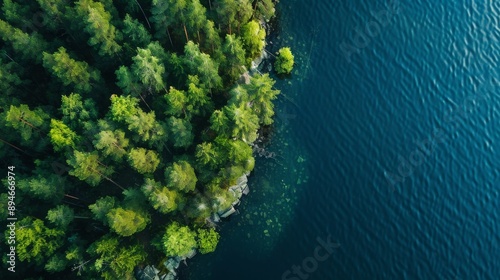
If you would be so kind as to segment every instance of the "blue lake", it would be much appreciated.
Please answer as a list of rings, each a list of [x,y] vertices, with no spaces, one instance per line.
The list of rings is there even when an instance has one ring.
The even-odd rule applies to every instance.
[[[500,123],[500,2],[491,0],[379,1],[281,0],[278,6],[279,13],[278,26],[266,49],[273,53],[281,46],[290,46],[295,55],[296,67],[291,77],[279,81],[275,86],[283,92],[276,104],[277,117],[268,142],[259,144],[265,151],[249,181],[251,191],[238,208],[240,213],[221,224],[221,241],[215,253],[195,257],[182,272],[182,279],[294,280],[305,279],[500,279],[500,131],[497,127]],[[328,248],[318,247],[329,240],[339,245]]]

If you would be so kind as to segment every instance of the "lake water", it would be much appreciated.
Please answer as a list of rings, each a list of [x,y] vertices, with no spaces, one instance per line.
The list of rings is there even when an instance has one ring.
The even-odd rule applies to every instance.
[[[500,279],[500,171],[500,109],[500,22],[500,2],[492,0],[377,1],[281,0],[279,4],[279,26],[267,49],[273,52],[280,46],[290,46],[296,57],[296,67],[291,77],[278,82],[276,86],[284,93],[276,103],[277,117],[269,142],[260,144],[273,158],[260,157],[249,183],[252,191],[239,207],[240,214],[232,217],[220,226],[222,238],[216,253],[195,257],[182,272],[182,279],[294,280],[305,279]],[[326,251],[318,245],[329,240],[335,244]]]

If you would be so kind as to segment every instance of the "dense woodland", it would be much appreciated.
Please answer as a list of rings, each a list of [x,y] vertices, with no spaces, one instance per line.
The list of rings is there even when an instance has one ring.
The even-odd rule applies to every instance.
[[[227,190],[238,178],[252,170],[255,164],[251,145],[259,136],[260,128],[273,124],[273,102],[279,92],[268,74],[254,74],[248,83],[235,83],[242,74],[248,70],[252,60],[260,56],[264,48],[266,32],[262,25],[274,16],[273,0],[78,0],[3,0],[0,16],[0,156],[5,166],[15,166],[16,179],[17,255],[16,275],[23,279],[134,279],[134,268],[154,265],[160,269],[167,258],[186,256],[194,247],[203,254],[214,251],[220,236],[208,220],[211,214],[229,208],[235,199]],[[0,220],[7,221],[7,187],[1,194]],[[7,244],[1,244],[4,267]],[[4,268],[1,275],[13,276]]]

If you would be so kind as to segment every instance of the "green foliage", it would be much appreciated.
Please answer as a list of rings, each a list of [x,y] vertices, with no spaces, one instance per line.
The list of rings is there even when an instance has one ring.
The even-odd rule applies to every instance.
[[[155,151],[142,148],[132,148],[128,155],[128,159],[131,166],[137,171],[142,174],[153,173],[159,165],[160,161],[158,154]]]
[[[82,100],[82,97],[76,93],[72,93],[69,95],[61,97],[61,105],[60,109],[63,115],[62,121],[72,128],[75,129],[82,126],[82,124],[90,120],[91,119],[95,119],[97,116],[96,106],[92,99]]]
[[[18,187],[23,191],[30,194],[34,197],[50,202],[59,202],[64,195],[64,188],[65,180],[61,177],[54,174],[38,174],[38,176],[27,179],[23,179],[18,181]]]
[[[134,279],[133,274],[134,268],[140,263],[145,260],[147,254],[144,251],[139,245],[125,246],[121,245],[119,239],[110,235],[107,235],[93,243],[87,251],[96,258],[94,265],[95,269],[99,272],[102,278],[107,280],[124,279]]]
[[[95,2],[91,0],[80,0],[75,3],[77,13],[85,22],[85,31],[91,36],[88,42],[89,45],[94,47],[98,50],[100,55],[113,55],[121,50],[121,46],[117,41],[121,40],[121,35],[110,22],[111,18],[111,14],[105,10],[105,8],[103,4],[99,2]]]
[[[132,73],[137,76],[140,80],[147,88],[151,88],[157,91],[164,89],[166,92],[165,85],[163,80],[163,76],[165,73],[165,68],[159,58],[153,55],[150,49],[145,49],[137,48],[137,55],[133,58]]]
[[[20,133],[22,139],[26,141],[30,140],[33,133],[36,132],[40,132],[49,124],[45,121],[48,119],[48,115],[42,110],[38,108],[32,111],[26,104],[22,104],[18,106],[11,105],[6,115],[6,125],[11,127]]]
[[[61,150],[67,147],[74,148],[77,140],[78,142],[78,138],[75,132],[74,132],[66,125],[61,121],[53,119],[52,118],[50,126],[51,128],[49,133],[51,141],[53,145],[55,150]]]
[[[294,57],[289,47],[284,47],[279,50],[277,59],[275,63],[275,68],[277,73],[280,74],[288,74],[292,71],[294,63]]]
[[[39,264],[46,258],[52,256],[56,250],[63,245],[64,231],[57,229],[52,229],[45,226],[43,221],[38,219],[34,219],[30,217],[26,217],[17,223],[16,230],[16,247],[18,259],[21,261],[34,261]],[[8,229],[5,234],[8,235]]]
[[[120,161],[127,153],[126,149],[129,144],[129,140],[125,137],[125,133],[120,130],[113,130],[115,131],[107,130],[103,130],[96,135],[96,140],[94,141],[94,145],[97,149],[102,151],[105,156],[110,156],[117,161]]]
[[[187,255],[191,250],[197,247],[196,237],[196,233],[191,230],[188,226],[182,226],[176,222],[172,222],[167,228],[162,240],[164,247],[168,256],[178,256],[182,257]]]
[[[194,190],[196,186],[197,178],[194,170],[191,166],[187,161],[177,161],[179,162],[174,162],[171,166],[167,167],[165,171],[165,177],[167,181],[167,185],[173,188],[182,192],[189,192]]]
[[[187,120],[179,118],[173,117],[168,118],[168,125],[170,128],[170,134],[176,137],[172,139],[174,147],[185,148],[189,147],[192,143],[194,139],[194,135],[192,131],[192,127],[191,123]]]
[[[238,105],[233,104],[225,108],[225,112],[232,121],[232,131],[231,136],[242,140],[246,142],[254,142],[257,138],[257,132],[259,128],[259,120],[258,116],[254,113],[248,103],[243,102]]]
[[[181,197],[177,192],[169,189],[167,187],[163,187],[152,179],[146,179],[144,184],[141,188],[144,194],[147,196],[150,203],[153,208],[164,214],[174,211],[178,208],[178,203]]]
[[[22,59],[30,61],[34,61],[40,63],[42,59],[42,53],[49,49],[49,44],[37,33],[28,34],[19,29],[12,26],[8,23],[0,19],[0,37],[4,42],[8,42],[14,51],[19,54]]]
[[[147,46],[147,45],[151,40],[151,35],[144,26],[136,19],[134,19],[127,13],[123,21],[123,27],[122,32],[128,44],[135,48],[135,47],[139,47],[143,48]]]
[[[237,79],[246,69],[242,66],[245,65],[245,51],[242,44],[241,40],[233,35],[227,34],[224,43],[222,47],[222,51],[225,57],[225,61],[220,66],[227,71],[229,76],[233,81]]]
[[[252,20],[242,27],[242,40],[247,53],[247,57],[251,60],[260,56],[264,48],[265,42],[264,40],[266,36],[265,30],[261,28],[258,22]]]
[[[63,255],[59,254],[55,254],[49,259],[45,265],[45,270],[47,270],[49,272],[58,272],[63,271],[66,267],[68,263],[68,262]]]
[[[107,215],[108,223],[111,229],[118,234],[122,236],[129,236],[137,232],[144,230],[150,220],[148,215],[136,210],[130,209],[125,209],[120,207],[118,208],[111,209]]]
[[[220,237],[219,233],[217,232],[212,228],[208,230],[206,229],[198,229],[197,231],[198,245],[199,250],[202,254],[206,254],[215,251],[217,245]]]
[[[64,47],[60,47],[57,52],[50,54],[46,52],[43,52],[43,66],[56,77],[66,86],[72,85],[76,91],[87,93],[91,91],[93,84],[101,79],[100,74],[97,70],[93,70],[86,62],[74,60],[69,55]]]
[[[66,205],[60,205],[48,211],[47,216],[47,220],[48,220],[59,228],[64,229],[66,229],[70,223],[71,223],[74,218],[74,213],[73,209],[72,209]]]
[[[113,209],[114,209],[117,204],[117,203],[114,197],[107,196],[105,197],[99,198],[95,203],[89,206],[89,208],[94,216],[94,220],[95,219],[102,222],[106,224],[108,224],[108,220],[107,216],[109,212]]]
[[[128,122],[132,116],[137,114],[139,110],[138,105],[139,99],[130,96],[120,95],[122,96],[112,95],[110,99],[111,99],[111,103],[110,110],[112,120],[120,122]]]
[[[38,207],[25,207],[18,212],[17,241],[18,261],[29,262],[26,278],[31,280],[36,272],[46,271],[54,279],[81,277],[87,279],[133,279],[134,267],[158,262],[166,256],[184,256],[197,247],[202,254],[214,251],[220,235],[213,230],[199,229],[213,213],[228,209],[237,198],[227,189],[237,178],[253,169],[255,162],[250,144],[256,140],[261,125],[271,125],[274,112],[273,103],[278,93],[269,75],[254,75],[248,84],[234,86],[234,82],[263,50],[265,32],[258,23],[270,19],[274,13],[273,0],[155,0],[149,1],[46,0],[26,1],[4,0],[0,17],[0,121],[2,129],[0,157],[9,158],[23,176],[17,179],[19,203]],[[9,202],[4,192],[0,197],[2,204]],[[146,261],[146,251],[152,251],[152,257]],[[0,217],[6,217],[7,211],[2,207]],[[76,215],[81,213],[91,213],[89,218]]]
[[[100,162],[98,154],[95,152],[88,153],[75,150],[73,154],[67,161],[68,164],[74,168],[68,172],[69,174],[75,176],[81,180],[86,182],[92,186],[96,186],[100,183],[103,178],[108,178],[113,172],[113,168],[105,165],[101,162]]]
[[[270,78],[268,74],[263,75],[257,75],[253,76],[246,88],[250,102],[252,102],[252,108],[259,118],[259,123],[266,125],[269,125],[273,123],[272,117],[274,116],[274,104],[271,102],[276,99],[280,91],[273,89],[275,81]]]
[[[205,142],[197,145],[195,155],[196,159],[199,164],[203,166],[207,166],[213,169],[214,169],[219,165],[221,160],[220,159],[221,153],[217,149],[215,145],[211,143],[207,143]]]
[[[222,86],[222,80],[218,73],[219,68],[219,64],[212,59],[209,55],[201,52],[198,45],[190,41],[185,45],[184,52],[185,60],[187,69],[189,74],[198,76],[199,80],[204,82],[208,89],[220,89]]]
[[[256,3],[256,9],[255,13],[257,17],[267,22],[274,16],[275,12],[274,3],[270,0],[257,0]]]

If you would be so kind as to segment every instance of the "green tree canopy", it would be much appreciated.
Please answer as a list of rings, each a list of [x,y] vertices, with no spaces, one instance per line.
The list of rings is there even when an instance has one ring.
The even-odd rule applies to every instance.
[[[72,157],[70,157],[67,161],[68,164],[74,168],[68,173],[86,182],[92,186],[97,186],[103,178],[107,179],[114,171],[112,167],[104,165],[100,160],[99,155],[95,152],[88,153],[75,150]]]
[[[217,245],[220,237],[219,233],[217,232],[212,228],[210,229],[198,229],[197,232],[198,245],[199,251],[203,254],[209,253],[215,251]]]
[[[34,219],[30,217],[26,217],[17,223],[16,232],[16,245],[17,255],[20,261],[34,261],[39,264],[45,259],[53,255],[57,249],[58,249],[64,244],[64,231],[57,229],[52,229],[45,226],[43,221],[39,219]],[[9,234],[7,230],[5,234]]]
[[[9,109],[6,114],[6,125],[11,127],[20,133],[22,139],[26,141],[30,140],[33,133],[36,132],[40,132],[45,129],[48,125],[47,118],[48,120],[48,115],[42,110],[38,108],[34,110],[30,110],[29,106],[22,104],[18,106],[11,105]]]
[[[168,186],[180,191],[185,192],[189,192],[194,190],[197,182],[197,178],[194,170],[191,166],[187,161],[177,161],[179,162],[174,162],[171,166],[167,167],[165,171],[165,177],[167,181]]]
[[[70,57],[65,48],[61,46],[57,51],[52,54],[43,51],[43,66],[56,77],[66,86],[72,85],[76,91],[84,93],[90,92],[94,84],[101,80],[99,71],[92,69],[85,61],[78,61]]]
[[[278,52],[278,56],[275,63],[275,68],[277,73],[280,74],[290,74],[293,68],[294,62],[294,57],[289,47],[282,47]]]
[[[96,105],[92,99],[87,99],[83,100],[80,94],[76,93],[72,93],[68,95],[61,97],[61,105],[60,110],[63,115],[62,121],[73,129],[82,128],[82,124],[88,121],[97,117]]]
[[[251,60],[260,56],[265,45],[265,41],[266,33],[264,29],[260,27],[259,23],[253,20],[243,26],[242,31],[242,39],[247,53],[247,57]]]
[[[72,209],[66,205],[58,205],[58,206],[54,208],[49,210],[47,214],[47,220],[48,220],[52,223],[59,228],[64,229],[66,229],[71,222],[72,222],[75,217],[73,209]]]
[[[103,222],[104,224],[108,224],[108,220],[107,216],[109,212],[113,209],[114,209],[117,204],[115,197],[107,196],[106,197],[102,197],[95,201],[95,203],[90,205],[89,208],[94,216],[93,217],[97,220]]]
[[[163,187],[158,183],[151,179],[146,179],[145,182],[141,188],[144,194],[147,196],[150,203],[153,208],[164,214],[174,211],[178,208],[178,203],[182,197],[175,191],[171,190],[166,187]]]
[[[274,104],[271,102],[276,99],[280,91],[273,89],[273,87],[275,82],[267,73],[262,75],[258,74],[253,76],[249,84],[245,87],[248,94],[249,101],[252,102],[252,110],[256,113],[259,118],[259,123],[266,125],[269,125],[273,123],[274,109]]]
[[[84,30],[91,36],[88,42],[89,45],[95,47],[98,51],[100,55],[113,55],[120,51],[121,47],[119,43],[121,39],[121,33],[111,23],[111,14],[105,10],[103,3],[97,2],[90,0],[80,0],[75,3],[77,13],[85,22],[85,26]]]
[[[12,48],[23,60],[34,61],[38,63],[42,62],[42,52],[49,50],[49,44],[37,33],[28,34],[19,29],[12,26],[8,23],[0,19],[0,38],[2,38],[3,42],[8,42]]]
[[[61,121],[53,119],[51,119],[50,127],[51,127],[49,134],[52,143],[56,151],[62,150],[67,147],[74,148],[78,138],[77,134]]]
[[[182,257],[187,255],[191,250],[197,247],[196,237],[196,233],[191,230],[188,226],[181,226],[178,222],[173,222],[168,226],[164,235],[162,239],[164,247],[168,256],[178,256]]]
[[[135,267],[145,259],[147,255],[141,247],[137,245],[127,246],[122,245],[119,239],[110,235],[106,235],[91,245],[87,251],[96,258],[94,265],[94,268],[100,273],[102,278],[107,280],[124,279],[134,279],[133,272]]]
[[[156,170],[160,162],[159,156],[155,151],[142,148],[134,148],[130,150],[128,157],[129,162],[132,167],[141,174],[152,173]]]
[[[171,117],[168,120],[168,125],[170,128],[170,134],[176,136],[171,139],[173,143],[174,147],[185,148],[189,147],[192,143],[194,139],[194,135],[192,129],[193,129],[191,123],[187,120],[181,118]]]
[[[139,211],[131,209],[126,209],[119,207],[110,210],[107,215],[108,223],[111,229],[118,234],[122,236],[129,236],[137,232],[144,230],[150,220],[148,215]]]
[[[113,130],[115,131],[107,130],[103,130],[96,135],[96,140],[94,140],[94,145],[97,149],[102,151],[105,156],[111,156],[114,160],[119,161],[127,154],[127,148],[129,144],[129,140],[125,137],[125,133],[120,130]]]

